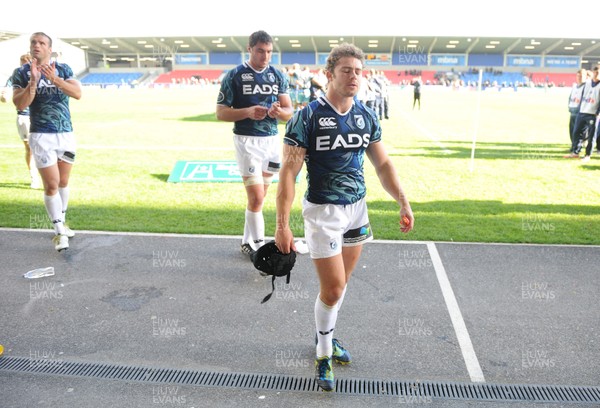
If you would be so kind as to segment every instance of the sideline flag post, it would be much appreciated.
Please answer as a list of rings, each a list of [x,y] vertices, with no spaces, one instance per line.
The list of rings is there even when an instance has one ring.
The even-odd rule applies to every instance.
[[[471,152],[470,171],[473,172],[474,170],[474,160],[475,154],[476,142],[478,131],[480,116],[481,93],[482,89],[482,82],[483,72],[480,68],[479,73],[479,77],[477,91],[477,100],[475,112],[474,122],[474,126]]]

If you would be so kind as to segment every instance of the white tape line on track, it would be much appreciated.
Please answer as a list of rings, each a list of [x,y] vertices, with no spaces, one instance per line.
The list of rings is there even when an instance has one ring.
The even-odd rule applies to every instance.
[[[472,382],[486,382],[477,357],[474,350],[469,334],[445,270],[434,242],[429,242],[427,246],[436,274],[458,341],[470,378]]]

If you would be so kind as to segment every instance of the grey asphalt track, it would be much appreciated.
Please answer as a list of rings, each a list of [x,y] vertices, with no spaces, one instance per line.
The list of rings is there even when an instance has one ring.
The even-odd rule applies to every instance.
[[[259,302],[271,290],[271,279],[262,278],[239,249],[240,237],[78,232],[67,251],[58,253],[51,248],[51,231],[3,229],[0,238],[0,343],[4,348],[4,357],[23,357],[58,364],[82,362],[206,371],[313,376],[314,340],[313,308],[318,286],[309,255],[299,255],[289,286],[279,279],[272,299],[264,305]],[[600,247],[588,246],[561,246],[374,241],[366,245],[350,284],[339,316],[335,334],[352,353],[353,364],[333,368],[337,378],[470,383],[479,371],[487,384],[600,386],[600,314],[598,310]],[[413,403],[398,397],[214,387],[159,385],[138,382],[0,370],[0,407],[98,407],[309,406],[400,406]],[[430,407],[525,407],[525,402],[495,402],[438,399],[413,402]],[[56,275],[29,281],[23,277],[25,271],[53,265]],[[528,403],[534,407],[587,406],[591,404]],[[443,291],[445,275],[459,315]],[[466,332],[462,333],[456,325],[462,320]],[[472,344],[471,353],[461,336]],[[431,253],[438,252],[440,265]]]

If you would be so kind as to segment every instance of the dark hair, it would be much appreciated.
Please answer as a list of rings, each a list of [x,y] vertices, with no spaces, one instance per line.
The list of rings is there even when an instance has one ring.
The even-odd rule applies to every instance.
[[[270,44],[273,42],[272,38],[267,32],[260,30],[251,34],[249,38],[249,47],[254,47],[256,44],[261,43]]]
[[[364,55],[363,51],[359,48],[352,44],[347,43],[343,43],[338,46],[332,49],[328,57],[326,62],[326,66],[325,70],[332,73],[334,72],[335,67],[341,58],[348,57],[352,57],[358,59],[364,64]]]
[[[30,38],[34,37],[35,36],[43,36],[47,38],[49,43],[49,47],[52,47],[52,41],[51,37],[46,34],[43,32],[36,32],[32,34]]]

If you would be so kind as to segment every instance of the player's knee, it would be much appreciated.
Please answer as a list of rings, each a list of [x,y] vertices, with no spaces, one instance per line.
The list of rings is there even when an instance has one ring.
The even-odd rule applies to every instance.
[[[265,195],[261,185],[259,189],[249,191],[248,197],[248,209],[254,212],[261,211],[264,201]]]
[[[264,201],[264,195],[256,195],[248,197],[248,209],[253,212],[257,212],[262,210],[262,208]]]
[[[44,182],[44,189],[45,195],[50,196],[52,196],[58,193],[58,189],[59,189],[58,183]]]
[[[340,284],[333,285],[326,287],[322,287],[320,292],[321,300],[326,304],[331,306],[337,304],[343,293],[345,285],[340,282]]]

